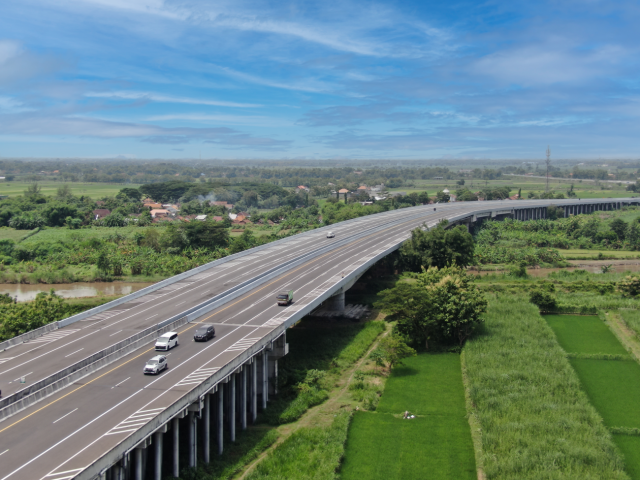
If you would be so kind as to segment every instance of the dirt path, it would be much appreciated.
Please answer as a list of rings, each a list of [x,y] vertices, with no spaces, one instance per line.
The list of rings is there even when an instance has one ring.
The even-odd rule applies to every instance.
[[[470,392],[470,385],[468,377],[464,350],[461,355],[461,364],[463,384],[465,392],[465,398],[468,421],[471,433],[475,456],[478,480],[487,480],[483,469],[482,454],[482,432],[480,422],[476,414],[476,408],[471,399]]]
[[[300,428],[316,426],[322,426],[329,425],[334,417],[334,413],[342,408],[349,407],[353,409],[358,402],[347,397],[349,384],[350,384],[356,371],[366,362],[370,354],[378,345],[381,339],[390,333],[391,328],[385,323],[385,331],[380,334],[362,357],[350,367],[345,370],[338,378],[336,382],[336,387],[330,393],[329,399],[322,404],[312,407],[296,422],[277,427],[279,435],[278,440],[244,468],[240,473],[233,477],[234,480],[244,480],[247,476],[267,455],[281,444]]]

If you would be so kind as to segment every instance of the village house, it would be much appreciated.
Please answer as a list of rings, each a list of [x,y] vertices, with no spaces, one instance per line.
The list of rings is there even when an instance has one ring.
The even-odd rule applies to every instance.
[[[296,193],[298,193],[302,191],[305,192],[309,192],[311,188],[301,185],[296,188]]]
[[[106,209],[97,209],[93,211],[94,219],[96,220],[104,218],[109,215],[111,214],[110,210]]]
[[[153,218],[169,217],[170,213],[168,210],[160,208],[154,208],[156,209],[151,209],[150,213],[152,217]]]

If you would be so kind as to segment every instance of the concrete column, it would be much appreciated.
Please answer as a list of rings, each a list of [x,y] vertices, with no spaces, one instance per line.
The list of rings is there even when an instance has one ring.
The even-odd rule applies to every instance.
[[[136,480],[143,480],[143,449],[141,448],[134,449],[135,461],[134,460],[135,467],[135,471],[134,475]]]
[[[216,427],[217,431],[216,433],[217,439],[218,455],[222,455],[223,451],[223,436],[224,414],[224,384],[220,383],[218,388],[217,401],[217,418]]]
[[[328,308],[333,311],[344,311],[345,305],[345,293],[341,292],[331,297],[328,301]]]
[[[236,374],[232,374],[230,381],[228,384],[230,389],[229,393],[228,418],[230,433],[230,438],[231,442],[235,442],[236,407]]]
[[[272,358],[269,364],[269,379],[271,380],[268,385],[269,385],[269,394],[273,393],[274,395],[278,394],[277,388],[278,374],[278,362],[277,358]]]
[[[124,480],[124,470],[119,462],[112,467],[113,472],[112,473],[112,479],[115,480]]]
[[[195,412],[190,411],[188,415],[189,431],[189,467],[195,468],[197,464],[197,418]]]
[[[267,407],[268,395],[268,352],[265,350],[263,350],[262,361],[262,408],[264,411]]]
[[[202,435],[203,455],[203,459],[205,463],[210,463],[210,400],[211,394],[206,394],[204,398],[204,403],[202,417]]]
[[[241,427],[243,431],[247,429],[247,371],[247,367],[245,364],[241,373],[241,408],[240,413]]]
[[[251,397],[250,401],[251,407],[251,424],[255,423],[257,416],[257,357],[254,357],[251,366]]]
[[[154,480],[161,480],[162,476],[162,467],[163,445],[163,436],[164,436],[162,432],[155,432],[154,435],[154,445],[155,455],[154,462],[155,460],[154,473]]]
[[[178,479],[179,475],[179,418],[174,418],[172,421],[173,443],[173,477]]]

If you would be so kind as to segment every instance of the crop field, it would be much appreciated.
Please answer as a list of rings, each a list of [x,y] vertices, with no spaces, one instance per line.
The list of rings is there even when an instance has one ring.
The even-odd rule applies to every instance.
[[[385,391],[376,412],[360,412],[356,414],[349,430],[345,458],[341,471],[341,478],[345,480],[354,479],[472,479],[476,478],[475,462],[469,426],[466,416],[459,354],[423,354],[406,360],[403,366],[396,367],[386,384]],[[406,420],[401,416],[406,410],[416,415],[416,419]]]
[[[70,187],[72,193],[77,196],[88,196],[95,200],[106,196],[115,196],[123,187],[137,188],[141,185],[133,184],[119,184],[97,183],[86,183],[70,182],[66,184]],[[22,195],[23,193],[32,182],[13,181],[11,182],[0,183],[0,195],[6,195],[13,196]],[[55,195],[59,187],[65,184],[65,182],[37,182],[43,195]]]
[[[559,315],[545,315],[544,318],[551,327],[556,335],[561,346],[566,352],[588,354],[616,354],[627,355],[627,352],[609,329],[598,316]]]
[[[554,331],[559,342],[568,353],[589,355],[595,353],[624,354],[627,358],[623,360],[611,360],[592,358],[571,358],[570,360],[591,402],[600,414],[608,427],[635,429],[640,428],[640,365],[630,357],[609,329],[598,317],[554,316],[545,316],[546,320]],[[625,456],[626,470],[633,479],[640,479],[640,454],[635,448],[639,446],[640,436],[616,434],[612,437]]]
[[[500,295],[490,300],[483,334],[471,339],[463,349],[471,399],[481,428],[482,448],[482,465],[487,479],[556,479],[565,478],[620,479],[629,478],[624,471],[624,462],[601,418],[582,389],[577,375],[556,339],[553,331],[526,297]]]
[[[468,421],[465,416],[435,415],[420,416],[410,420],[405,420],[400,416],[369,412],[358,412],[354,417],[349,432],[345,458],[341,470],[341,480],[388,479],[418,480],[423,479],[441,479],[472,480],[477,478]]]

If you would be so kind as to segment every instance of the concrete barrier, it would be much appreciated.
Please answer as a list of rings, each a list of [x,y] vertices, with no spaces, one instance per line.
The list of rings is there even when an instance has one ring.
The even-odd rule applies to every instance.
[[[294,259],[288,261],[238,285],[204,302],[186,310],[177,315],[91,355],[5,398],[0,401],[0,420],[12,415],[57,391],[64,386],[118,359],[132,351],[131,345],[138,345],[132,349],[136,349],[142,344],[138,341],[152,334],[156,339],[162,332],[167,331],[164,327],[168,325],[179,326],[174,323],[182,319],[187,319],[186,323],[207,313],[260,285],[309,260],[333,250],[338,246],[345,245],[359,238],[370,235],[393,225],[408,221],[423,215],[420,213],[412,216],[381,225],[375,228],[340,240],[324,246]]]
[[[121,348],[110,352],[81,367],[69,372],[65,376],[64,373],[67,369],[61,371],[55,374],[56,380],[53,381],[35,391],[23,395],[18,399],[12,403],[0,409],[0,421],[42,400],[70,384],[75,382],[92,373],[105,367],[141,347],[148,344],[155,342],[158,336],[181,326],[189,322],[189,318],[185,317],[170,323],[159,329],[153,328],[153,331],[145,331],[143,336],[137,335],[137,339],[129,342]]]
[[[58,322],[53,322],[48,324],[12,338],[6,341],[0,343],[0,352],[5,350],[11,347],[25,342],[34,338],[36,338],[55,330],[59,328]]]

